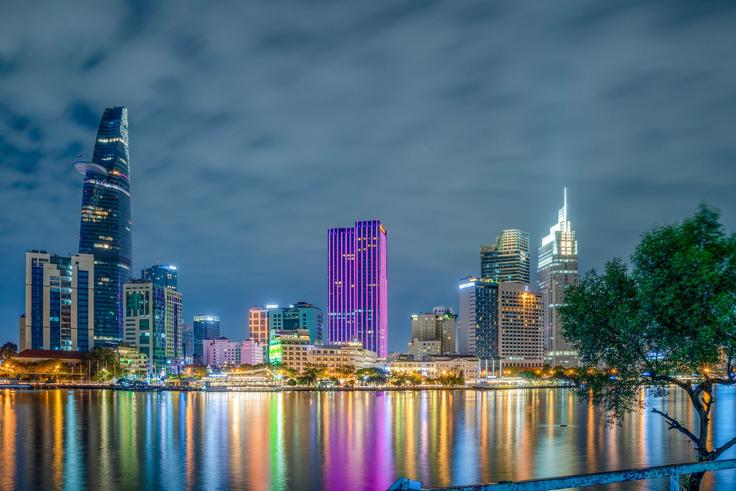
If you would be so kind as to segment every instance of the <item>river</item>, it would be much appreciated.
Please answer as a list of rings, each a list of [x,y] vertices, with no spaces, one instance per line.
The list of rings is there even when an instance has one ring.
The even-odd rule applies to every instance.
[[[659,416],[646,412],[632,414],[621,427],[608,428],[601,410],[578,400],[570,389],[547,389],[484,391],[302,392],[268,393],[137,393],[100,390],[4,390],[0,390],[0,441],[2,445],[0,489],[273,489],[382,490],[401,475],[420,480],[425,487],[524,479],[693,461],[693,451],[683,435],[669,430]],[[736,434],[736,391],[728,387],[718,392],[711,435],[719,444]],[[692,422],[692,413],[682,396],[674,392],[664,399],[646,399],[648,403]],[[736,489],[736,472],[725,471],[708,478],[704,489]],[[606,487],[601,489],[665,489],[664,481]],[[723,457],[734,458],[734,448]]]

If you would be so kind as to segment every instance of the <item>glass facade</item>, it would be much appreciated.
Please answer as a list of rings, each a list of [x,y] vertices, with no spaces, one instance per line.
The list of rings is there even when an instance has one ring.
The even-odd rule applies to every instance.
[[[219,339],[221,337],[220,332],[220,319],[218,316],[210,315],[196,315],[193,319],[193,334],[194,338],[193,355],[195,363],[202,363],[203,361],[204,350],[202,341],[207,340]]]
[[[90,305],[90,290],[89,278],[93,270],[93,256],[81,254],[69,257],[61,256],[41,251],[28,251],[26,255],[26,308],[28,313],[22,332],[21,345],[31,349],[88,351],[94,344],[89,342],[92,328],[89,315]]]
[[[503,230],[498,237],[495,244],[481,246],[480,252],[481,268],[481,278],[492,279],[498,282],[514,282],[530,284],[529,233],[516,229]]]
[[[124,285],[130,277],[131,257],[131,228],[127,108],[113,107],[105,110],[100,123],[91,162],[77,162],[76,168],[84,177],[79,246],[80,253],[93,254],[95,259],[94,276],[94,330],[95,344],[116,344],[121,340],[123,328],[122,298]]]
[[[172,289],[173,290],[177,290],[177,270],[175,266],[171,265],[153,265],[155,266],[141,270],[141,277],[143,280],[150,281],[159,286]]]
[[[569,367],[578,365],[578,359],[576,349],[562,336],[562,328],[557,308],[564,303],[564,287],[577,281],[579,277],[578,273],[577,244],[574,231],[568,218],[566,187],[563,192],[563,206],[558,212],[558,222],[551,227],[548,235],[544,237],[538,252],[538,276],[539,286],[546,309],[544,322],[547,354],[547,363],[553,366],[562,366]]]
[[[388,289],[387,266],[387,232],[378,219],[369,221],[357,221],[353,228],[334,228],[328,230],[328,337],[330,343],[360,341],[366,350],[374,351],[381,358],[387,357],[388,335]]]
[[[303,302],[299,302],[289,307],[284,307],[268,309],[268,326],[269,330],[308,330],[311,344],[321,344],[323,341],[323,314],[322,310],[314,305]]]

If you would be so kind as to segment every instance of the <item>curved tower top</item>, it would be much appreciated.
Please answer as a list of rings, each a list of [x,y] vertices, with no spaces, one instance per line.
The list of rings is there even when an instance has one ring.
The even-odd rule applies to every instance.
[[[93,254],[95,258],[94,331],[96,344],[116,344],[122,336],[122,303],[123,285],[130,279],[131,257],[131,229],[128,124],[127,109],[123,107],[105,108],[98,130],[91,162],[75,162],[75,168],[84,175],[84,180],[79,247],[79,252]]]

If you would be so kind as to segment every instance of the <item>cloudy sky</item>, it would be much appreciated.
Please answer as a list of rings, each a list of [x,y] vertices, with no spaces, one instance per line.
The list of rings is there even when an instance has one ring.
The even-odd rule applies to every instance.
[[[125,105],[129,108],[135,269],[162,261],[178,265],[187,318],[196,313],[220,313],[226,336],[244,339],[248,305],[305,301],[326,305],[326,228],[349,225],[356,219],[381,218],[389,232],[390,349],[404,350],[410,333],[408,315],[441,304],[457,305],[457,279],[478,270],[478,247],[510,226],[530,231],[534,250],[556,217],[564,186],[569,187],[570,215],[578,235],[581,269],[597,267],[613,255],[628,256],[641,233],[654,225],[682,219],[703,200],[721,208],[726,226],[736,230],[736,62],[736,2],[517,2],[470,1],[352,2],[36,2],[5,0],[0,4],[0,210],[0,341],[17,339],[18,315],[23,312],[25,250],[35,248],[69,254],[77,249],[82,180],[71,165],[78,153],[90,158],[99,117],[106,106]]]

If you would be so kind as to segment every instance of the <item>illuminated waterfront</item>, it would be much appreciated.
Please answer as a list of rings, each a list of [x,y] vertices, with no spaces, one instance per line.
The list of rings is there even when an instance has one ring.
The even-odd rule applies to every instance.
[[[85,480],[91,489],[113,486],[126,489],[160,487],[175,489],[385,489],[397,475],[421,480],[425,487],[592,472],[694,460],[690,447],[682,436],[668,431],[659,416],[634,414],[621,429],[605,429],[599,410],[578,402],[570,390],[541,390],[484,392],[466,391],[244,393],[141,393],[75,390],[25,391],[0,390],[0,440],[3,446],[3,471],[0,475],[0,489],[55,488],[77,489]],[[715,416],[714,437],[733,433],[734,390],[720,391],[720,409],[729,411],[726,419]],[[736,486],[736,476],[730,472],[718,474],[718,489]],[[673,394],[667,403],[670,411],[689,411],[689,406]],[[660,489],[664,483],[650,483],[648,489]],[[631,484],[619,489],[645,489]],[[709,479],[706,489],[714,487]]]

